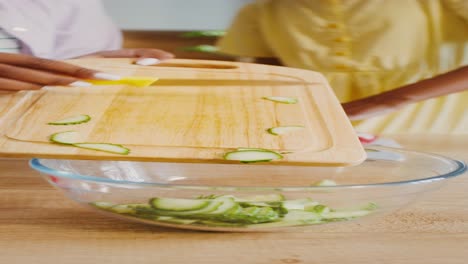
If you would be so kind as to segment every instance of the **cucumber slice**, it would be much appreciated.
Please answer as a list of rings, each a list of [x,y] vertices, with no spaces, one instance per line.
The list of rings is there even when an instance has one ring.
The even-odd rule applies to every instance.
[[[188,199],[168,198],[153,198],[149,201],[153,208],[160,210],[181,211],[187,211],[201,209],[209,205],[211,201],[199,199]]]
[[[104,143],[74,143],[73,146],[81,148],[94,150],[112,153],[117,154],[126,155],[130,153],[130,149],[127,148],[121,145],[116,144]]]
[[[371,213],[367,210],[359,210],[357,211],[334,211],[326,213],[321,214],[322,218],[328,220],[333,219],[337,220],[338,219],[350,219],[365,216]]]
[[[278,153],[272,151],[264,150],[237,150],[235,151],[229,152],[225,154],[224,159],[229,160],[235,161],[239,161],[245,163],[261,162],[265,162],[274,160],[281,159],[284,157]]]
[[[280,218],[278,212],[274,210],[270,207],[261,207],[251,206],[253,207],[242,208],[242,209],[230,214],[224,214],[216,220],[220,220],[224,222],[229,222],[240,223],[251,224],[269,222],[275,221]]]
[[[218,47],[211,45],[195,45],[197,46],[193,46],[183,47],[182,50],[189,51],[201,52],[210,53],[214,53],[218,51],[219,49]]]
[[[371,202],[369,203],[365,206],[362,207],[362,210],[366,210],[371,211],[376,210],[378,207],[379,206],[375,203]]]
[[[259,148],[238,148],[235,150],[240,151],[271,151],[271,150]],[[281,154],[285,154],[294,153],[291,151],[280,151],[282,152],[277,152],[277,153]]]
[[[288,210],[303,210],[307,207],[312,207],[318,205],[319,205],[319,203],[309,198],[304,198],[306,199],[290,200],[284,201],[282,202],[282,206]]]
[[[131,204],[121,204],[122,206],[126,206],[130,208],[137,209],[152,209],[151,205],[150,205],[146,203],[135,203]]]
[[[92,118],[88,115],[76,115],[78,116],[68,117],[63,119],[47,123],[50,125],[73,125],[85,123],[90,121],[91,119]]]
[[[217,215],[226,213],[229,211],[236,211],[238,206],[239,207],[240,207],[234,200],[233,198],[224,197],[216,199],[218,201],[222,201],[223,203],[215,210],[211,212],[208,212],[207,215]]]
[[[199,221],[200,220],[194,219],[184,219],[176,218],[168,216],[160,216],[158,217],[153,220],[164,222],[176,224],[183,224],[187,225],[188,224],[192,224]]]
[[[325,214],[330,212],[331,211],[329,207],[325,206],[326,205],[318,204],[320,205],[309,206],[305,206],[304,209],[306,211],[319,213],[317,214]]]
[[[50,136],[50,141],[61,144],[70,145],[72,145],[78,143],[82,141],[78,132],[74,131],[64,131],[66,132],[62,132],[56,133]]]
[[[136,209],[128,206],[124,204],[119,204],[121,205],[116,205],[109,208],[107,209],[109,210],[116,213],[123,214],[134,214],[136,213]]]
[[[336,186],[337,184],[336,182],[331,180],[325,179],[326,180],[322,180],[317,182],[311,185],[314,186]]]
[[[291,97],[274,96],[271,96],[267,97],[263,97],[263,99],[279,103],[290,104],[296,104],[298,101],[298,99]]]
[[[184,37],[188,38],[199,37],[220,37],[225,35],[226,31],[222,30],[204,30],[202,31],[195,31],[183,33],[181,36]]]
[[[116,205],[113,204],[108,202],[94,202],[89,204],[100,209],[107,210]]]
[[[316,221],[320,221],[321,217],[320,215],[314,212],[308,212],[300,210],[290,210],[288,214],[284,216],[282,220],[286,222],[299,221],[308,222],[312,221],[312,222]]]
[[[211,220],[201,220],[200,222],[194,223],[212,227],[243,227],[246,225],[242,223],[223,222],[221,221]]]
[[[219,197],[221,196],[217,195],[212,194],[210,195],[200,195],[197,197],[195,198],[198,199],[209,199],[211,200]],[[223,195],[222,197],[229,197],[224,195]]]
[[[267,132],[273,135],[281,135],[285,134],[290,133],[304,129],[304,127],[302,126],[280,126],[278,127],[274,127],[267,129]]]
[[[270,151],[270,150],[259,148],[238,148],[235,150],[240,151]]]
[[[101,143],[79,143],[83,141],[82,140],[79,133],[75,131],[67,131],[63,132],[56,133],[50,136],[51,142],[67,145],[71,145],[76,147],[94,150],[108,152],[116,154],[126,155],[130,153],[129,149],[117,144]]]
[[[217,200],[211,200],[213,201],[209,201],[208,205],[204,207],[197,210],[180,211],[166,210],[160,210],[153,207],[154,213],[160,215],[165,216],[169,216],[189,218],[194,218],[197,216],[209,213],[216,210],[217,209],[223,204],[223,201]]]
[[[151,206],[147,204],[118,204],[107,208],[106,209],[113,212],[121,214],[142,214],[140,213],[145,212],[149,209],[151,209]]]
[[[296,226],[322,223],[321,219],[319,214],[312,212],[307,212],[300,210],[291,210],[288,214],[284,216],[281,220],[273,222],[248,225],[247,228],[274,228],[281,227]]]

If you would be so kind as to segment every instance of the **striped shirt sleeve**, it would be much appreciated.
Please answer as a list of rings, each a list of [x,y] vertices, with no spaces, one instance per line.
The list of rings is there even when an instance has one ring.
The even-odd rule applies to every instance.
[[[21,44],[17,39],[6,32],[1,28],[0,29],[0,52],[9,53],[20,53],[21,48]]]

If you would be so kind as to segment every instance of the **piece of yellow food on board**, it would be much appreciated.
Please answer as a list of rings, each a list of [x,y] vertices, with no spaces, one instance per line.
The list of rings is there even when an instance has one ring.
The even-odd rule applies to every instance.
[[[139,87],[145,87],[149,86],[158,80],[158,78],[152,77],[141,77],[131,76],[129,77],[123,77],[119,80],[87,80],[87,82],[89,82],[95,85],[129,85]]]

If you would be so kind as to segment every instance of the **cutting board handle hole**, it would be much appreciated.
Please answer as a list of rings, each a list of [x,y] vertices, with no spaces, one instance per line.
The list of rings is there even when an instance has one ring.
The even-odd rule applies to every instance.
[[[188,68],[192,68],[211,69],[235,69],[239,68],[235,65],[223,64],[212,64],[194,63],[160,63],[153,66],[162,67],[171,67]]]

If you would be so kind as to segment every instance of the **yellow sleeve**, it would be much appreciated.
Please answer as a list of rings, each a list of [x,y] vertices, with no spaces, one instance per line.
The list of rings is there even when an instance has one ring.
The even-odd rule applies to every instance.
[[[445,5],[452,11],[458,15],[463,18],[468,22],[468,1],[466,0],[443,0],[443,4]]]
[[[243,57],[275,57],[262,35],[262,32],[258,18],[259,12],[259,8],[257,4],[253,3],[245,6],[241,9],[228,29],[226,35],[218,41],[217,46],[221,53]]]

